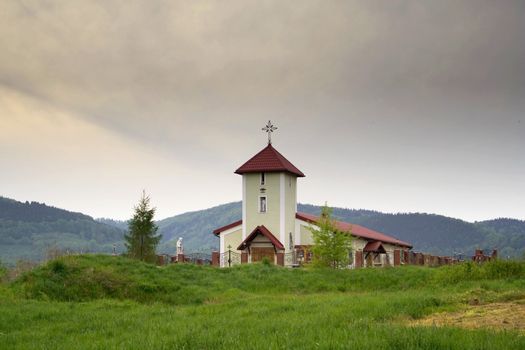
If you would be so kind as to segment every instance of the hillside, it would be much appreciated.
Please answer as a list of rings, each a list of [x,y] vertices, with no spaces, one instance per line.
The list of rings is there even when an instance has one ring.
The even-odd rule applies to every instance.
[[[449,255],[460,253],[471,255],[476,248],[487,249],[498,248],[502,257],[520,257],[525,251],[525,221],[509,219],[499,219],[488,221],[472,223],[440,215],[421,213],[395,214],[387,214],[375,211],[356,209],[334,208],[333,213],[334,217],[340,220],[362,225],[412,243],[415,250],[436,254]],[[183,237],[186,249],[192,251],[201,248],[218,247],[218,239],[211,233],[214,229],[235,221],[241,218],[241,202],[234,202],[204,210],[184,214],[165,219],[158,222],[159,232],[163,234],[163,242],[161,249],[167,252],[174,251],[173,242],[167,242],[173,238]],[[306,204],[299,204],[297,210],[313,214],[319,214],[322,207]]]
[[[76,213],[35,202],[20,202],[0,196],[0,258],[4,263],[12,264],[20,259],[33,260],[39,260],[43,258],[50,247],[54,247],[76,251],[103,252],[111,252],[113,244],[117,243],[122,248],[123,231],[119,229],[96,221],[89,216],[80,213]]]
[[[0,259],[5,262],[12,263],[19,259],[40,260],[52,245],[77,251],[104,252],[111,252],[115,242],[119,253],[125,251],[122,238],[128,224],[124,221],[105,219],[95,220],[89,216],[33,202],[22,203],[11,199],[0,197]],[[502,257],[521,257],[525,250],[525,221],[510,219],[498,219],[473,223],[438,215],[420,213],[398,214],[387,214],[375,211],[356,209],[334,208],[333,214],[338,219],[362,225],[385,233],[414,244],[414,249],[435,254],[450,255],[456,253],[472,254],[474,248],[490,249],[497,247]],[[241,218],[241,202],[233,202],[203,210],[185,213],[158,221],[159,231],[163,238],[158,250],[163,253],[174,253],[175,249],[174,243],[178,237],[184,237],[184,245],[187,252],[207,252],[218,247],[219,241],[211,232],[216,228],[228,224]],[[319,214],[321,209],[318,205],[298,204],[298,210],[306,213]]]

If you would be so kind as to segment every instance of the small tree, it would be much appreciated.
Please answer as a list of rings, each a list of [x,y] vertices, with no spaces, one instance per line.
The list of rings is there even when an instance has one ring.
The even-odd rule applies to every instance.
[[[322,209],[321,216],[316,224],[317,227],[310,227],[314,243],[312,249],[314,266],[337,268],[348,265],[352,239],[351,232],[338,230],[334,220],[331,217],[332,210],[326,204]]]
[[[130,257],[150,262],[154,262],[156,258],[156,248],[161,239],[162,235],[155,235],[158,229],[153,220],[156,208],[150,208],[150,198],[143,192],[139,203],[134,209],[134,214],[132,219],[128,222],[129,232],[125,236],[127,252]]]

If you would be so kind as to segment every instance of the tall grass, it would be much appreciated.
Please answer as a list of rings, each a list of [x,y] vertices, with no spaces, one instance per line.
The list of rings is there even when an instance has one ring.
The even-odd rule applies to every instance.
[[[217,300],[222,294],[232,290],[246,293],[265,294],[307,294],[329,292],[354,292],[409,291],[424,288],[444,288],[471,281],[517,279],[522,280],[525,276],[525,264],[521,262],[497,261],[481,265],[469,263],[443,267],[435,269],[411,266],[385,269],[336,270],[326,269],[290,269],[262,264],[245,265],[224,269],[184,264],[159,267],[124,258],[101,255],[85,255],[59,258],[42,267],[26,273],[13,284],[12,288],[22,295],[29,298],[69,301],[84,301],[104,298],[127,299],[148,303],[155,302],[163,302],[171,304],[198,304],[210,300]]]
[[[115,348],[138,349],[349,349],[525,349],[525,337],[515,332],[407,326],[406,322],[439,311],[460,309],[469,298],[495,300],[525,298],[524,263],[494,262],[480,266],[471,264],[432,268],[409,266],[397,268],[356,270],[290,269],[261,264],[240,266],[228,269],[189,265],[158,267],[120,257],[94,256],[63,257],[26,273],[12,284],[0,289],[0,349],[100,349]]]

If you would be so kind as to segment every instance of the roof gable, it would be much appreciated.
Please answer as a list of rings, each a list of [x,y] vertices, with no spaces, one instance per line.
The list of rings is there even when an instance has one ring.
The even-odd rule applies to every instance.
[[[246,238],[239,246],[236,250],[243,250],[260,234],[264,236],[269,239],[276,249],[285,249],[282,243],[263,225],[259,226],[257,226]]]
[[[287,172],[300,177],[304,177],[305,175],[281,154],[270,144],[255,155],[235,171],[235,173],[239,174],[261,172]]]

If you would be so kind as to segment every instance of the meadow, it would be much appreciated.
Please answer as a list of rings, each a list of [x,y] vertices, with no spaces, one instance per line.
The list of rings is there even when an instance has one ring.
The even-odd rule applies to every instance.
[[[290,269],[260,264],[223,269],[185,264],[159,267],[119,257],[99,255],[63,257],[27,272],[12,281],[4,281],[0,288],[0,348],[11,349],[221,349],[225,348],[264,349],[525,349],[524,329],[493,326],[475,329],[452,326],[419,325],[418,321],[430,316],[494,304],[509,305],[509,312],[525,301],[525,262],[497,261],[478,266],[470,263],[434,268],[410,266],[395,268],[350,270]]]

